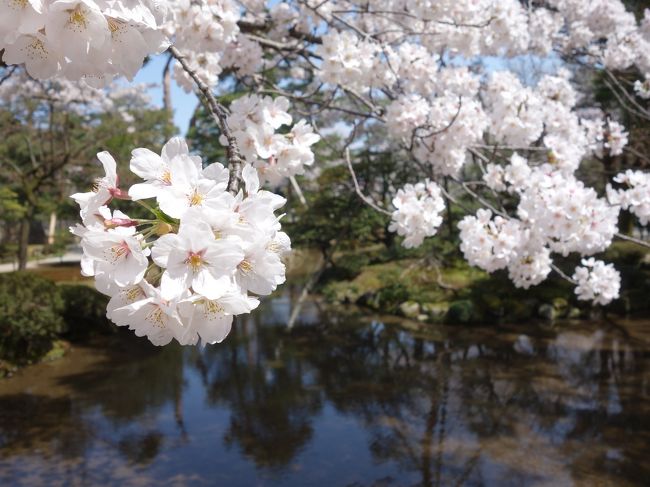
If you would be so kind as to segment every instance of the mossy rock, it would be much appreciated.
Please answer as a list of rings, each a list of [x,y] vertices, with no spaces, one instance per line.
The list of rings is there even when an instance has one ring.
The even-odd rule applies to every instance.
[[[568,312],[569,307],[569,303],[567,299],[560,297],[553,299],[552,303],[553,309],[557,312],[559,317],[567,316],[566,315]]]
[[[417,318],[420,314],[420,306],[418,302],[412,301],[405,301],[399,305],[399,309],[402,315],[409,318]]]
[[[543,319],[549,321],[553,321],[557,319],[559,315],[552,304],[544,303],[539,306],[538,311],[538,316]]]
[[[428,321],[435,323],[440,323],[444,321],[446,317],[450,307],[450,303],[446,301],[431,303],[423,303],[421,307],[423,313],[428,316]]]

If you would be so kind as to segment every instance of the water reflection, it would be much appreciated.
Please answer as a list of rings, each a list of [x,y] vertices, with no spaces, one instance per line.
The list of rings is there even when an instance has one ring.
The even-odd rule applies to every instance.
[[[407,328],[349,310],[334,310],[312,302],[304,308],[301,321],[290,331],[283,325],[291,309],[291,294],[270,301],[249,319],[239,322],[225,344],[200,350],[169,347],[159,350],[125,334],[113,342],[78,348],[65,360],[38,366],[0,384],[0,484],[162,485],[425,485],[647,485],[650,472],[645,456],[650,437],[649,323],[534,325],[464,328],[445,327]]]

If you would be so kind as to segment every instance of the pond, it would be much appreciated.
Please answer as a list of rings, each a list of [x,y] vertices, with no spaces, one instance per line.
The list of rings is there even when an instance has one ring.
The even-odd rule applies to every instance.
[[[315,301],[306,303],[293,330],[285,326],[296,293],[290,290],[269,300],[249,318],[240,321],[224,343],[203,349],[172,346],[158,349],[127,333],[76,347],[62,360],[26,368],[12,378],[0,382],[0,485],[197,485],[260,486],[549,485],[647,485],[650,475],[647,453],[650,442],[650,322],[524,324],[476,327],[420,326],[351,309],[334,309]]]

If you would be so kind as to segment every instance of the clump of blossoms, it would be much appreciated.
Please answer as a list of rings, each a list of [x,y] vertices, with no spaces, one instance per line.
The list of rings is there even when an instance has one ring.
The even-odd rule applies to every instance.
[[[264,179],[272,184],[276,184],[286,177],[304,173],[304,167],[313,164],[315,157],[310,147],[321,139],[314,133],[312,127],[302,119],[287,133],[276,133],[280,127],[291,124],[292,118],[288,112],[289,102],[286,97],[259,97],[255,95],[245,95],[232,102],[228,119],[242,155],[259,170]],[[222,138],[224,145],[226,140]]]
[[[597,304],[607,304],[614,299],[618,298],[621,280],[619,272],[614,268],[612,264],[606,264],[602,261],[591,258],[582,260],[582,266],[577,267],[572,277],[577,283],[575,292],[579,300],[590,300]]]
[[[528,166],[526,159],[514,153],[508,166],[488,165],[484,178],[489,187],[495,191],[506,191],[518,195],[517,218],[499,215],[493,218],[490,210],[480,209],[477,214],[464,217],[459,224],[462,252],[469,263],[490,272],[506,268],[510,278],[516,286],[526,288],[540,283],[550,274],[552,262],[551,251],[565,256],[573,252],[586,256],[605,250],[610,244],[617,230],[619,206],[613,206],[573,176],[549,164],[533,167]],[[618,293],[600,293],[597,303],[603,304],[616,297]],[[584,294],[576,288],[576,293],[580,296]]]
[[[84,79],[96,84],[105,84],[115,76],[123,75],[131,80],[141,67],[145,57],[151,54],[163,52],[169,44],[161,28],[166,14],[166,9],[163,2],[145,0],[125,2],[115,2],[84,0],[27,0],[0,2],[0,49],[4,49],[3,60],[9,64],[24,64],[29,74],[35,78],[44,79],[56,76],[74,80]]]
[[[421,245],[425,237],[430,237],[436,234],[438,228],[442,222],[442,216],[445,206],[440,187],[434,182],[427,180],[423,183],[408,184],[398,191],[392,203],[396,209],[392,214],[392,220],[389,226],[389,231],[394,232],[401,236],[405,237],[401,245],[407,248],[412,248]]]
[[[647,225],[650,220],[650,173],[639,171],[628,170],[624,173],[618,174],[613,181],[625,186],[621,189],[613,189],[611,185],[607,185],[607,193],[610,203],[620,205],[623,209],[628,210],[637,217],[642,225]]]
[[[233,195],[228,192],[229,171],[218,162],[203,168],[200,157],[190,155],[185,140],[175,137],[164,146],[160,155],[144,148],[134,149],[130,165],[130,170],[144,180],[126,190],[120,188],[114,159],[106,151],[97,155],[107,174],[97,180],[93,191],[72,196],[81,206],[82,224],[70,230],[80,238],[83,251],[82,274],[95,277],[97,290],[111,296],[106,315],[116,324],[129,327],[139,336],[147,336],[154,345],[165,345],[175,338],[180,344],[213,343],[222,341],[229,333],[234,316],[249,312],[259,305],[259,296],[268,295],[285,280],[285,267],[281,259],[290,249],[290,242],[274,212],[285,204],[285,198],[259,188],[258,171],[248,164],[241,173],[247,191]],[[107,205],[114,199],[132,200],[147,208],[152,216],[148,219],[134,219],[118,210],[111,212]]]
[[[507,269],[510,278],[518,287],[527,288],[540,283],[547,277],[551,270],[550,250],[546,247],[538,236],[518,220],[505,218],[499,215],[492,219],[492,211],[484,209],[479,209],[475,216],[471,215],[464,217],[458,225],[460,230],[461,250],[470,264],[491,272],[502,269]]]

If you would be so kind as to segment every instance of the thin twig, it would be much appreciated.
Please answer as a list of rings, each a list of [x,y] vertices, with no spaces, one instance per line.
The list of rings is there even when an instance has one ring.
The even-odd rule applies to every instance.
[[[556,265],[552,263],[551,262],[550,266],[554,271],[564,279],[573,284],[577,284],[577,282],[566,274]]]
[[[349,149],[347,147],[345,150],[345,158],[350,172],[352,177],[357,195],[367,204],[372,208],[377,211],[390,216],[392,215],[392,213],[382,208],[373,202],[370,198],[363,194],[360,187],[353,168],[350,157]]]
[[[615,236],[620,239],[632,242],[644,247],[649,248],[650,248],[650,242],[632,237],[624,234],[618,233],[616,233]]]
[[[295,191],[298,198],[300,202],[304,207],[308,206],[306,199],[295,177],[296,176],[290,176],[289,179],[292,186]]]

